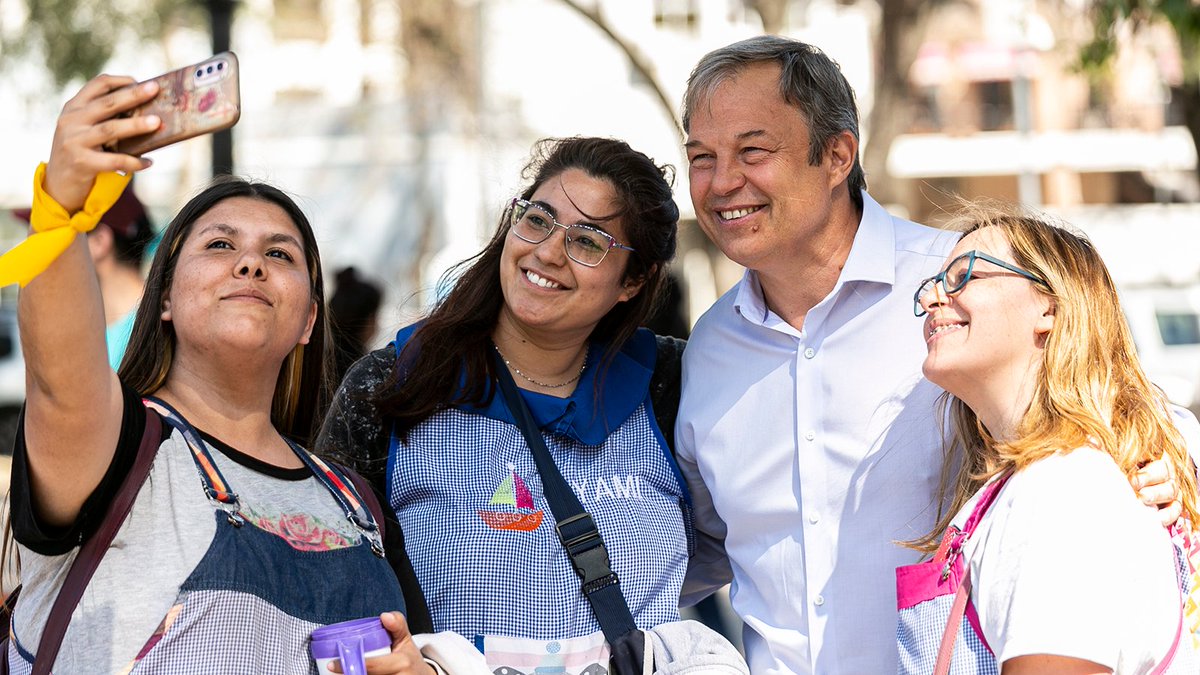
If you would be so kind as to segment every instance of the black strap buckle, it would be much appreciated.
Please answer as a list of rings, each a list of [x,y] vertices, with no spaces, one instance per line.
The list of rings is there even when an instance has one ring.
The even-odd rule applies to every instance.
[[[583,581],[583,592],[587,594],[619,582],[618,577],[611,569],[611,562],[605,546],[590,514],[583,512],[559,522],[556,526],[561,542],[571,558],[574,569]],[[563,531],[567,529],[581,531],[576,536],[570,537]]]

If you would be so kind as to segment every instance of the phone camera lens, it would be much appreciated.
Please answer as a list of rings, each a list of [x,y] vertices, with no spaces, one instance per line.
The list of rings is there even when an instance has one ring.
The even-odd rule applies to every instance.
[[[200,78],[203,74],[203,70],[197,70],[196,72],[196,76]]]
[[[213,72],[213,68],[211,65],[207,67],[207,73],[211,74]]]
[[[217,64],[217,68],[218,70],[222,70],[224,66],[224,63],[222,62]]]

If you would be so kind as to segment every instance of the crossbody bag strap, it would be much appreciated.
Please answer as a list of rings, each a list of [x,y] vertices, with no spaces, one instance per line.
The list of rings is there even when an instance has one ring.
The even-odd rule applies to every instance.
[[[73,612],[116,534],[127,518],[139,492],[149,474],[162,439],[162,420],[154,411],[147,408],[145,429],[132,467],[114,498],[110,503],[97,530],[82,546],[55,600],[42,633],[32,671],[34,675],[47,675],[57,657]]]
[[[607,641],[612,645],[621,637],[638,629],[620,588],[618,576],[612,570],[608,552],[592,517],[584,508],[558,469],[529,410],[505,364],[497,358],[496,363],[500,390],[509,409],[522,432],[532,453],[542,481],[545,496],[556,521],[556,527],[560,541],[567,551],[576,572],[582,580],[582,592],[589,602]]]

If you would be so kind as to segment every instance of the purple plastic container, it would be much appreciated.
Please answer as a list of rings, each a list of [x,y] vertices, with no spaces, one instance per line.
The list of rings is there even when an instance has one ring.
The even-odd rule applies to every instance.
[[[310,651],[320,674],[329,673],[328,664],[339,658],[344,675],[363,675],[365,671],[365,658],[389,654],[391,650],[391,638],[378,617],[368,617],[329,625],[314,630],[311,636]]]

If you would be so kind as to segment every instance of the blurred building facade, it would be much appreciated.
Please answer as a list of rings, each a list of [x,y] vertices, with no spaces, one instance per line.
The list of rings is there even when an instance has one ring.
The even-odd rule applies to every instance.
[[[1036,3],[1024,0],[953,7],[931,21],[927,38],[910,70],[910,85],[918,107],[908,133],[896,139],[888,156],[892,178],[923,182],[932,189],[910,204],[916,217],[929,218],[940,205],[937,192],[979,194],[1059,208],[1096,204],[1196,202],[1200,197],[1194,177],[1196,153],[1183,120],[1178,89],[1183,77],[1178,45],[1169,29],[1159,26],[1136,36],[1127,34],[1108,80],[1097,85],[1076,68],[1079,46],[1092,35],[1086,17],[1067,3]]]
[[[239,0],[231,42],[241,62],[243,115],[234,131],[236,171],[279,184],[298,196],[316,226],[329,270],[352,265],[386,283],[380,342],[437,293],[437,278],[450,264],[473,254],[492,232],[504,202],[523,186],[519,174],[532,142],[542,137],[581,134],[619,137],[677,169],[676,192],[685,221],[677,264],[691,321],[739,277],[741,271],[712,248],[694,226],[677,112],[686,78],[698,58],[711,49],[764,30],[755,4],[782,5],[780,32],[817,44],[839,62],[858,94],[867,145],[874,88],[875,36],[886,17],[872,0],[795,0],[783,3],[704,0]],[[919,27],[926,36],[905,82],[916,114],[890,146],[885,175],[867,179],[901,188],[890,206],[918,220],[936,223],[953,194],[1025,201],[1058,212],[1095,236],[1123,285],[1200,285],[1200,257],[1181,254],[1194,248],[1200,223],[1193,147],[1171,93],[1182,77],[1178,48],[1167,31],[1129,35],[1108,83],[1096,86],[1073,68],[1079,45],[1091,35],[1081,1],[967,0],[944,4]],[[0,208],[27,204],[32,166],[47,155],[55,116],[70,92],[54,89],[34,58],[9,66],[0,84],[0,123],[14,132],[0,172]],[[153,153],[156,166],[139,180],[139,190],[159,225],[208,179],[208,143],[197,140]],[[207,26],[182,26],[155,42],[123,44],[107,70],[145,77],[207,57]],[[0,1],[4,29],[20,30],[19,0]]]

